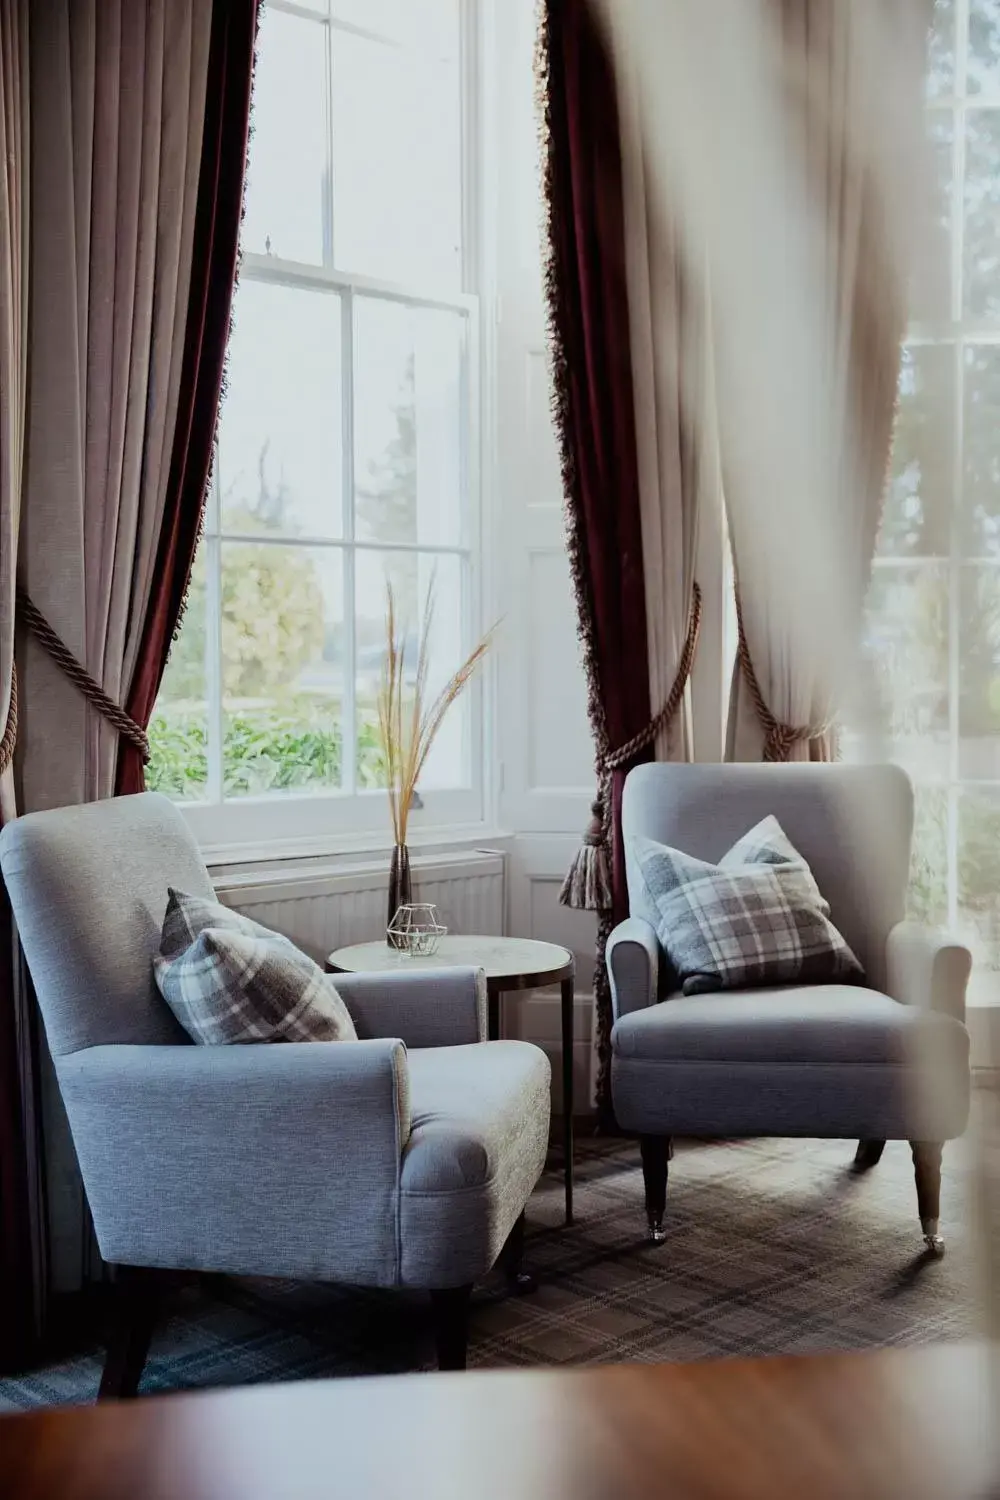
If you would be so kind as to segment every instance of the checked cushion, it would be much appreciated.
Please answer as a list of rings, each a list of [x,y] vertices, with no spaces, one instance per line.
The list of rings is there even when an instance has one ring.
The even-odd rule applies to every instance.
[[[274,1041],[357,1041],[353,1020],[331,979],[289,939],[216,902],[170,889],[159,951],[153,962],[156,985],[178,1020],[195,1042],[212,1045]]]
[[[742,837],[715,865],[640,836],[633,839],[631,851],[657,913],[657,935],[675,970],[684,995],[762,985],[863,982],[864,974],[856,956],[830,919],[828,907],[805,860],[791,844],[775,818],[768,817]]]

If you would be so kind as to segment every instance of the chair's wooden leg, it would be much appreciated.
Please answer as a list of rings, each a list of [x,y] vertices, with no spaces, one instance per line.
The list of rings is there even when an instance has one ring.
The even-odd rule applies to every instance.
[[[149,1268],[117,1267],[115,1291],[115,1325],[109,1342],[97,1400],[116,1399],[130,1399],[136,1396],[146,1361],[164,1284],[163,1274]]]
[[[652,1243],[661,1244],[666,1238],[663,1222],[666,1202],[668,1163],[672,1154],[672,1138],[665,1136],[641,1135],[640,1145],[645,1188],[645,1199],[649,1238]]]
[[[500,1263],[508,1285],[511,1290],[519,1294],[531,1293],[537,1290],[537,1279],[533,1274],[523,1269],[523,1260],[525,1225],[525,1215],[523,1210],[514,1225],[501,1252]]]
[[[939,1233],[941,1166],[943,1144],[910,1141],[915,1174],[919,1215],[926,1245],[936,1256],[944,1253],[944,1242]]]
[[[877,1165],[883,1153],[886,1142],[882,1140],[860,1140],[858,1145],[854,1161],[855,1171],[865,1171]]]
[[[467,1360],[469,1317],[469,1309],[472,1285],[430,1292],[434,1332],[439,1368],[442,1372],[466,1370]]]

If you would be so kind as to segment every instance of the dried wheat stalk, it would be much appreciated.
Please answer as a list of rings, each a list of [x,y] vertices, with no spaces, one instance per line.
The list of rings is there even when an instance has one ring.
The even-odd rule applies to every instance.
[[[434,580],[432,576],[425,601],[418,650],[416,675],[410,703],[404,690],[405,638],[399,637],[395,596],[391,581],[387,580],[386,634],[387,645],[378,700],[378,719],[381,742],[385,759],[391,819],[396,845],[405,845],[409,813],[417,783],[436,736],[447,713],[467,685],[487,653],[496,627],[490,629],[433,700],[427,703],[430,631],[434,612]]]

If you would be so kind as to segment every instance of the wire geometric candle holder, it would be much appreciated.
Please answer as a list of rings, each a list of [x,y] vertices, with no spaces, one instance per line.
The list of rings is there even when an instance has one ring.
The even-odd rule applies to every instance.
[[[386,936],[389,946],[409,957],[430,957],[436,952],[441,939],[447,932],[447,927],[437,920],[437,907],[432,903],[408,903],[399,906],[387,928]]]

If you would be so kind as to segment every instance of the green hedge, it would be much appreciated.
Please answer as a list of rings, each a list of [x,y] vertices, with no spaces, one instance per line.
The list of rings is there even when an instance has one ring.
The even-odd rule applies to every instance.
[[[343,747],[338,707],[298,699],[283,708],[266,707],[225,712],[223,719],[223,784],[225,795],[254,795],[279,790],[335,787],[341,784]],[[178,800],[203,798],[208,779],[208,744],[204,715],[188,709],[166,709],[155,714],[149,730],[151,757],[146,773],[146,786]],[[370,711],[359,714],[357,780],[362,787],[373,788],[385,785],[383,758],[374,714]]]

